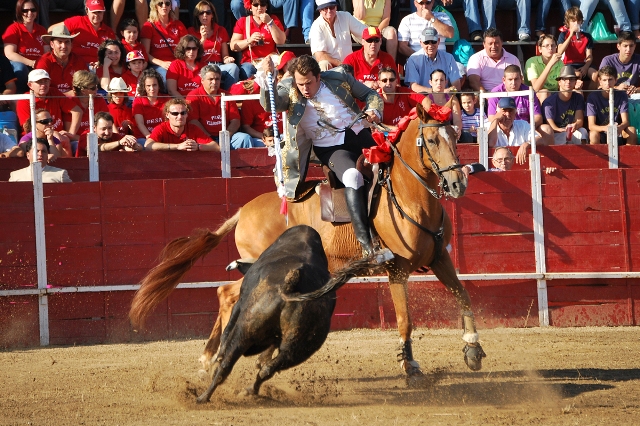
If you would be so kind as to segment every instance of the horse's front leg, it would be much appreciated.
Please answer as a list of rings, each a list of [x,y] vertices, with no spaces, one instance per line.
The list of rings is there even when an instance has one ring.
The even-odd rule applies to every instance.
[[[401,351],[398,355],[398,361],[408,377],[418,376],[422,376],[423,374],[418,363],[413,359],[411,333],[412,333],[412,321],[408,303],[408,287],[407,289],[408,274],[405,269],[401,267],[402,259],[396,258],[395,262],[388,270],[389,282],[390,290],[393,302],[399,331],[401,339]]]
[[[448,252],[444,250],[438,261],[429,266],[438,279],[452,292],[456,299],[460,308],[462,317],[464,330],[463,339],[466,343],[463,349],[465,362],[471,370],[476,371],[482,369],[482,359],[486,356],[480,344],[473,313],[471,309],[471,301],[467,291],[458,278],[452,261]]]

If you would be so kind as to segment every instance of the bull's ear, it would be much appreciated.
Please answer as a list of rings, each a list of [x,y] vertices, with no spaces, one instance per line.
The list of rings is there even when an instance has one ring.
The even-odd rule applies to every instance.
[[[282,289],[285,294],[295,291],[300,280],[301,273],[301,269],[300,268],[296,269],[293,269],[288,272],[285,277]]]

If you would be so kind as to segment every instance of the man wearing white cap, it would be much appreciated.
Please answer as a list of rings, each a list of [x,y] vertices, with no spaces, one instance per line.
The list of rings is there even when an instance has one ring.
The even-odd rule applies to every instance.
[[[454,36],[454,30],[450,20],[447,14],[443,12],[432,12],[436,0],[413,0],[416,7],[416,12],[408,15],[403,18],[400,23],[398,29],[399,52],[408,57],[417,51],[421,50],[420,39],[423,30],[427,27],[435,28],[440,37],[440,49],[445,51],[445,39],[450,38]]]
[[[65,25],[54,25],[49,33],[42,36],[44,42],[49,40],[51,51],[44,54],[36,64],[35,69],[43,69],[48,73],[52,86],[67,96],[74,96],[73,87],[73,74],[79,70],[88,70],[86,63],[72,52],[73,44],[73,40],[78,34],[71,35],[68,29]]]
[[[36,110],[41,108],[49,111],[53,120],[53,129],[61,133],[61,140],[68,139],[67,133],[76,134],[79,128],[82,115],[82,110],[73,99],[63,96],[57,89],[50,87],[51,81],[49,75],[45,70],[39,69],[33,69],[28,76],[28,88],[35,93]],[[19,100],[16,104],[16,110],[20,125],[31,118],[31,113],[29,100]],[[63,122],[63,112],[69,112],[71,117],[71,121]]]
[[[337,11],[337,4],[335,0],[315,0],[320,16],[313,22],[310,32],[310,44],[311,52],[314,57],[319,63],[322,70],[326,70],[341,65],[345,58],[353,52],[352,45],[352,35],[359,43],[362,32],[368,27],[365,24],[359,21],[348,12],[341,11]]]
[[[461,89],[461,76],[456,62],[453,56],[449,53],[438,48],[440,42],[438,34],[434,27],[426,27],[421,36],[421,50],[411,55],[408,59],[405,66],[405,84],[410,87],[413,91],[418,93],[433,92],[429,82],[432,72],[436,70],[440,70],[444,72],[450,85],[445,90],[445,92],[453,91]]]
[[[86,16],[74,16],[64,20],[64,25],[68,28],[71,33],[77,32],[78,36],[74,41],[74,52],[79,57],[87,64],[95,64],[98,60],[98,48],[101,43],[108,39],[118,39],[112,29],[103,22],[105,10],[105,6],[102,0],[86,0],[85,5]]]

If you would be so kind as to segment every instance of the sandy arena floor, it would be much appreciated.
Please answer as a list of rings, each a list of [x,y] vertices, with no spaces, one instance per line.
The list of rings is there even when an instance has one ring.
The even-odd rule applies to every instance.
[[[137,344],[42,348],[0,352],[0,425],[97,425],[194,425],[452,425],[640,425],[640,370],[638,360],[632,356],[639,348],[640,327],[623,328],[529,329],[501,329],[481,331],[482,344],[488,356],[481,372],[471,372],[464,364],[459,330],[418,330],[414,334],[414,355],[431,381],[431,385],[418,389],[409,389],[395,359],[398,343],[397,331],[361,330],[331,333],[324,347],[306,363],[278,375],[264,385],[258,397],[240,396],[242,389],[253,383],[255,358],[242,358],[227,381],[214,393],[211,403],[200,406],[195,404],[195,395],[208,387],[208,380],[199,370],[198,360],[205,340],[171,341]]]

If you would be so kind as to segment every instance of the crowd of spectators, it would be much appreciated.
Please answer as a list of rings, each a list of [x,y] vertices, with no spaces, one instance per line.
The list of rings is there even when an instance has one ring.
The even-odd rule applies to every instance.
[[[530,28],[531,0],[485,0],[479,4],[474,0],[421,0],[412,2],[412,12],[392,23],[392,0],[352,0],[349,11],[335,0],[291,0],[232,0],[230,6],[236,21],[225,24],[226,8],[221,0],[188,1],[192,21],[189,27],[179,19],[180,1],[170,0],[135,1],[135,19],[123,17],[125,0],[75,0],[62,3],[49,0],[17,0],[15,22],[3,30],[4,51],[0,53],[0,88],[4,94],[34,92],[36,97],[36,129],[31,129],[29,101],[0,102],[0,109],[16,111],[20,131],[48,144],[45,157],[52,162],[58,157],[86,155],[90,97],[95,111],[94,124],[101,150],[141,151],[150,150],[219,151],[218,135],[223,126],[229,131],[232,149],[262,147],[273,120],[257,101],[245,101],[240,108],[233,102],[227,102],[223,115],[220,94],[259,93],[254,78],[265,56],[275,61],[279,78],[289,77],[287,69],[294,57],[290,51],[280,53],[277,47],[290,41],[292,28],[298,28],[323,72],[339,66],[352,72],[356,79],[379,93],[385,105],[382,122],[391,128],[417,104],[444,114],[445,121],[453,125],[461,142],[476,142],[481,121],[485,121],[490,146],[521,146],[514,160],[524,160],[531,126],[535,128],[536,139],[540,144],[605,143],[609,116],[609,88],[614,88],[614,112],[620,143],[634,144],[638,141],[629,116],[629,96],[639,91],[640,55],[633,52],[640,37],[638,0],[607,0],[619,30],[616,55],[594,58],[593,39],[586,29],[598,0],[583,1],[576,7],[568,0],[558,2],[566,14],[558,36],[546,33],[546,18],[553,0],[540,0],[534,28]],[[524,42],[537,37],[537,55],[521,61],[504,49],[502,32],[496,28],[496,7],[510,7],[513,2],[517,11],[517,39]],[[482,41],[482,49],[465,57],[447,52],[444,40],[453,38],[458,27],[442,5],[464,7],[469,41]],[[479,109],[477,95],[459,91],[512,92],[533,88],[536,94],[532,106],[527,95],[489,99],[486,112]],[[2,157],[24,155],[28,137],[22,137],[21,149],[1,136]],[[53,24],[44,15],[52,7],[84,12]],[[282,22],[272,11],[282,7]],[[354,41],[363,47],[353,51]]]

